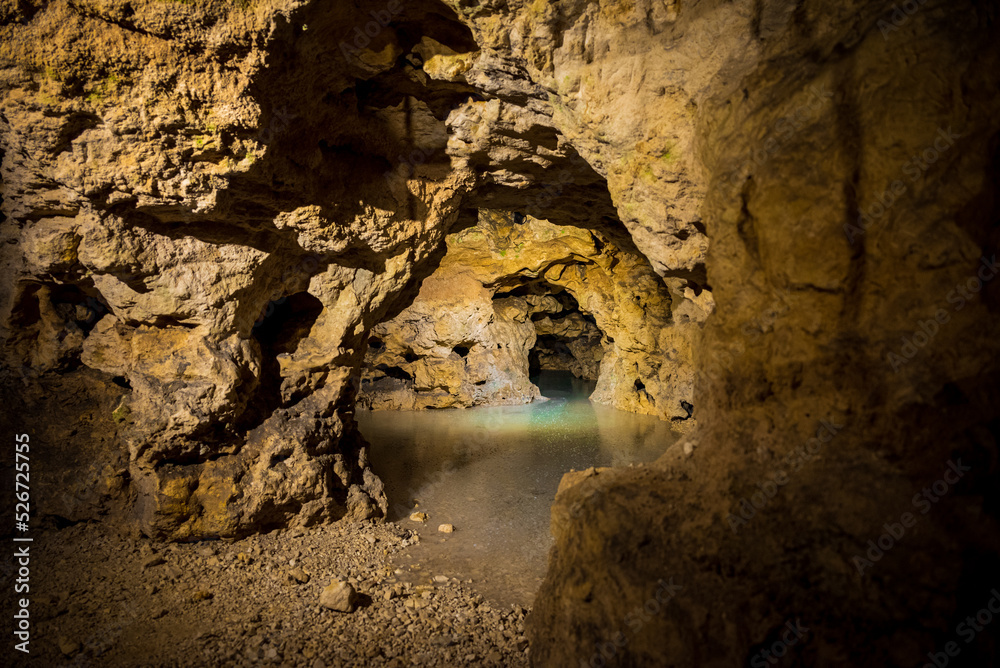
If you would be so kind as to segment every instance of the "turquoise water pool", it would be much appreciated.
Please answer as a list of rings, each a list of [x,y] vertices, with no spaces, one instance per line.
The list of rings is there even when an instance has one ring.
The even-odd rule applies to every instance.
[[[478,590],[499,604],[529,604],[542,578],[552,540],[549,531],[549,510],[563,473],[593,466],[621,466],[654,460],[679,438],[667,422],[591,403],[587,398],[594,384],[574,378],[567,372],[545,371],[535,380],[548,400],[525,405],[424,411],[358,411],[359,428],[371,444],[371,465],[385,483],[390,502],[390,519],[421,532],[422,542],[410,549],[400,566],[415,581],[439,575],[473,580]],[[415,509],[429,514],[429,521],[422,525],[407,519]],[[440,534],[436,528],[444,522],[457,527],[453,534]]]

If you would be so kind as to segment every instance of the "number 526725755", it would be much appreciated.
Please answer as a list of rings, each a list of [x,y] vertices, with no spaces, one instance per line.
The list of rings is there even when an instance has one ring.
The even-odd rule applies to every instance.
[[[16,491],[15,495],[17,503],[15,509],[15,522],[20,523],[27,523],[29,518],[29,501],[30,497],[29,482],[29,445],[30,439],[28,434],[20,434],[15,437],[16,443],[15,447],[16,461]]]

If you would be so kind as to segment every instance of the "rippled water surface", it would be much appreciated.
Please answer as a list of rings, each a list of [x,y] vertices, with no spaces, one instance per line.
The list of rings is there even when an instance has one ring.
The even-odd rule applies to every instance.
[[[549,510],[561,477],[566,471],[594,466],[622,466],[656,459],[679,438],[666,422],[591,403],[587,398],[594,384],[581,381],[564,372],[545,372],[535,381],[549,400],[528,405],[423,411],[358,411],[359,428],[371,444],[371,465],[384,481],[390,502],[390,518],[420,532],[422,542],[408,550],[399,565],[414,582],[439,574],[473,581],[477,589],[498,605],[529,605],[543,577],[552,540],[549,531]],[[427,513],[430,519],[424,526],[406,519],[416,509]],[[436,528],[444,522],[457,527],[453,534],[440,534]]]

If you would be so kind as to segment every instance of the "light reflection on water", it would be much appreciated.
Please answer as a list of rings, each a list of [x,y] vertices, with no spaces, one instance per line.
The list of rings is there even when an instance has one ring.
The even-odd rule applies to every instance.
[[[419,563],[411,579],[417,581],[435,574],[474,580],[476,588],[499,605],[529,605],[543,577],[552,539],[549,532],[549,510],[562,475],[572,469],[580,470],[592,466],[622,466],[656,459],[679,438],[667,423],[653,417],[633,414],[588,402],[594,384],[581,381],[564,372],[545,372],[535,381],[550,400],[526,405],[428,411],[359,411],[357,417],[361,431],[371,444],[370,457],[373,469],[384,480],[390,503],[390,518],[419,531],[423,542],[409,549],[399,565],[406,570]],[[416,501],[430,519],[424,526],[407,519]],[[439,524],[454,523],[457,532],[449,535],[436,531]]]

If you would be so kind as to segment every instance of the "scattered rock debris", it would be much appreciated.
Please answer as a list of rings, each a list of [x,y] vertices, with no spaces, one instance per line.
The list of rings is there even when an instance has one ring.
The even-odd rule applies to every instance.
[[[239,666],[266,665],[315,668],[359,666],[528,666],[529,649],[524,634],[525,608],[496,609],[464,581],[441,575],[418,582],[404,582],[405,573],[390,562],[415,540],[415,532],[393,523],[367,522],[279,531],[232,541],[173,544],[121,536],[105,524],[83,523],[38,533],[33,544],[33,595],[32,655],[39,665],[140,666]],[[347,607],[351,614],[334,611]]]

